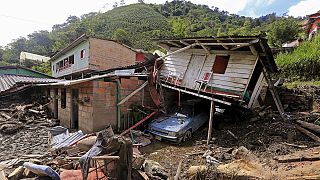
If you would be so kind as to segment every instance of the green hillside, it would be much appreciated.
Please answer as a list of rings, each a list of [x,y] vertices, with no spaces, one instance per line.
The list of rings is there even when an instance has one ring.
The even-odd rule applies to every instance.
[[[292,81],[299,80],[319,80],[320,78],[319,74],[320,70],[320,34],[312,40],[303,42],[294,52],[290,53],[283,53],[278,55],[276,59],[276,63],[280,69],[281,75],[287,79]]]
[[[166,18],[162,15],[154,10],[153,8],[146,4],[135,4],[116,8],[103,14],[96,16],[93,20],[97,22],[94,26],[95,30],[93,34],[99,37],[112,37],[114,33],[117,29],[122,29],[127,32],[128,40],[130,45],[134,47],[145,49],[150,49],[152,46],[151,38],[156,38],[167,37],[172,36],[171,28]]]
[[[269,40],[269,44],[273,46],[278,46],[282,43],[297,38],[302,31],[298,28],[301,20],[290,17],[281,17],[273,13],[257,18],[253,18],[230,14],[226,11],[220,11],[218,7],[209,7],[205,5],[197,5],[187,1],[182,1],[177,0],[170,2],[166,2],[160,5],[140,3],[117,7],[107,12],[103,13],[92,12],[79,17],[75,16],[68,17],[66,21],[60,24],[53,25],[52,31],[39,31],[31,33],[26,37],[22,37],[13,41],[5,47],[0,48],[0,61],[13,64],[18,62],[20,52],[25,51],[42,55],[49,56],[63,48],[83,34],[104,38],[113,39],[124,43],[135,48],[147,50],[153,50],[158,47],[153,44],[152,39],[168,37],[216,36],[231,35],[252,35],[265,34]]]

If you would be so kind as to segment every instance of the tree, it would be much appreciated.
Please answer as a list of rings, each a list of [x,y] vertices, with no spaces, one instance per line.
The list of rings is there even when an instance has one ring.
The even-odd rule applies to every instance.
[[[144,3],[144,0],[138,0],[138,3]]]
[[[116,2],[113,4],[113,8],[117,8],[118,6],[118,2]]]
[[[299,33],[301,30],[300,26],[298,21],[292,17],[288,17],[290,18],[284,18],[277,20],[269,25],[269,30],[267,34],[269,42],[271,46],[280,47],[283,43],[297,39],[299,37]]]
[[[130,46],[131,45],[128,34],[124,29],[119,28],[115,30],[113,34],[112,39],[125,44]]]
[[[120,6],[124,6],[125,5],[125,1],[124,0],[120,0]]]

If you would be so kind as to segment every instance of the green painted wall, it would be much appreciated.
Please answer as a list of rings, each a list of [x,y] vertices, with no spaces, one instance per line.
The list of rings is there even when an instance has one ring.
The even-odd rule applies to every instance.
[[[7,74],[22,75],[26,76],[30,76],[40,78],[50,78],[50,76],[48,75],[46,75],[32,71],[20,68],[16,68],[12,69],[13,68],[9,69],[0,69],[0,75]]]

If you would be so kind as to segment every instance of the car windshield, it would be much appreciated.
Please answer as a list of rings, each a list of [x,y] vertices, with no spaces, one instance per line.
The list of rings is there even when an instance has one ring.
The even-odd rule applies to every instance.
[[[185,105],[181,107],[179,111],[175,113],[176,115],[182,117],[182,116],[186,117],[194,115],[193,114],[193,106],[189,105]]]

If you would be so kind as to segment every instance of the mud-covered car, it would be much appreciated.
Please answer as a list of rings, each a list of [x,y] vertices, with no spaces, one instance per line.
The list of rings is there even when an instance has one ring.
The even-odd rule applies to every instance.
[[[152,135],[154,135],[157,140],[166,140],[180,143],[181,142],[186,140],[192,137],[192,133],[194,133],[201,126],[208,121],[208,113],[204,111],[199,107],[197,107],[197,101],[189,101],[184,103],[182,107],[176,112],[170,114],[162,116],[156,119],[149,123],[148,130]]]

